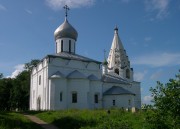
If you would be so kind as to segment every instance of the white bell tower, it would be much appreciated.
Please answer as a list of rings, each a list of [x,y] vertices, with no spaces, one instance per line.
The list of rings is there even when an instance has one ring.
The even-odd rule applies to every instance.
[[[133,80],[133,70],[134,69],[130,68],[130,62],[127,55],[126,56],[126,51],[125,51],[122,43],[119,37],[118,33],[118,29],[117,26],[114,30],[114,36],[108,58],[108,73],[114,73],[125,79],[132,80]]]

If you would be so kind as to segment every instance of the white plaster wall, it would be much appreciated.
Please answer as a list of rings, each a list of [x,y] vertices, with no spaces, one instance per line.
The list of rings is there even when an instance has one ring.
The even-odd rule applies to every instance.
[[[54,58],[52,59],[51,60],[51,61],[49,65],[49,76],[50,76],[56,72],[59,71],[65,75],[66,76],[70,73],[75,70],[77,70],[81,72],[85,75],[88,76],[92,74],[96,75],[100,80],[101,76],[101,71],[99,67],[99,64],[93,63],[84,62],[80,61],[73,60],[69,60],[58,58]]]
[[[133,82],[133,84],[130,90],[130,91],[135,93],[136,94],[135,97],[135,101],[134,99],[135,103],[135,107],[139,109],[141,109],[141,92],[140,83],[138,82]]]
[[[88,62],[87,69],[91,70],[95,70],[99,69],[99,67],[96,63],[92,62],[90,62],[89,64]]]
[[[30,110],[35,110],[36,109],[36,105],[37,101],[36,100],[37,96],[37,92],[38,92],[36,88],[37,86],[37,75],[33,75],[33,77],[31,74],[31,80],[30,93]],[[34,94],[33,96],[33,92],[34,90]]]
[[[47,66],[47,59],[45,59],[36,66],[38,67],[33,68],[31,75],[31,79],[30,94],[30,110],[37,110],[38,106],[37,108],[37,100],[39,96],[41,99],[41,101],[40,106],[42,110],[46,109],[46,104],[47,106],[46,102],[47,94],[46,95],[47,87],[47,79],[48,81],[47,76],[48,78],[47,73],[48,75]],[[41,82],[39,85],[39,76],[41,76]],[[34,97],[33,95],[34,93]]]
[[[55,102],[55,106],[51,105],[51,109],[56,110],[56,109],[71,108],[90,108],[91,104],[88,103],[90,103],[90,99],[94,101],[94,95],[92,99],[92,95],[90,90],[89,92],[89,85],[96,85],[101,87],[95,88],[97,87],[93,88],[97,90],[94,90],[94,92],[98,92],[101,98],[102,98],[102,91],[101,82],[94,82],[90,84],[88,79],[82,80],[84,79],[67,79],[67,83],[66,85],[68,89],[67,90],[68,93],[65,95],[64,93],[63,95],[67,96],[68,105],[67,103],[66,106],[62,107],[59,103],[59,101],[58,100],[56,104],[56,98],[60,99],[59,98],[59,92],[57,91],[61,89],[57,89],[60,82],[55,83],[51,81],[51,84],[52,82],[54,86],[51,87],[51,97],[52,95],[52,94],[56,94],[54,98],[51,99],[51,104],[54,100]],[[99,64],[86,62],[79,61],[73,60],[67,60],[59,58],[53,58],[50,63],[48,68],[49,68],[48,76],[50,77],[53,74],[58,71],[59,71],[65,75],[66,76],[70,73],[75,70],[77,70],[82,73],[87,77],[92,74],[96,75],[100,80],[101,78],[101,71],[99,68]],[[72,100],[71,95],[73,91],[77,91],[78,93],[78,104],[75,104],[71,102]],[[99,103],[99,104],[95,106],[98,108],[102,107],[101,105],[103,104]],[[54,93],[52,90],[54,90],[58,92],[58,93]],[[56,87],[56,89],[53,89],[53,87]]]
[[[42,73],[43,74],[42,77],[42,85],[43,89],[42,98],[42,104],[43,104],[42,108],[43,110],[47,110],[47,97],[48,83],[48,72],[47,67],[44,67]]]
[[[32,71],[31,75],[37,74],[35,73],[37,72],[36,68],[33,68]]]
[[[133,93],[135,93],[134,100],[134,106],[139,109],[141,108],[141,98],[140,83],[138,82],[132,82],[132,84],[131,85],[123,84],[108,83],[103,83],[103,88],[102,86],[103,92],[103,93],[113,86],[119,86]]]
[[[108,95],[104,96],[104,107],[105,109],[114,108],[125,108],[123,109],[134,107],[134,99],[133,95]],[[115,106],[113,106],[113,100],[115,100]],[[129,100],[131,101],[129,105]]]
[[[101,71],[99,68],[99,64],[79,61],[73,60],[67,60],[59,58],[51,58],[50,63],[51,64],[48,64],[48,60],[44,59],[37,67],[32,70],[31,86],[30,95],[30,109],[33,110],[37,110],[37,99],[40,95],[41,99],[41,109],[44,110],[54,110],[74,108],[82,109],[86,109],[103,108],[101,107],[110,108],[112,105],[112,99],[117,99],[116,104],[121,107],[122,106],[126,107],[129,99],[128,97],[124,96],[118,97],[120,96],[105,96],[103,99],[103,93],[107,90],[113,86],[120,86],[136,94],[136,95],[133,99],[134,104],[135,102],[135,107],[140,108],[141,104],[140,83],[136,82],[133,82],[132,85],[121,84],[109,83],[104,83],[100,81],[91,81],[87,79],[64,79],[66,78],[53,79],[49,80],[50,76],[56,72],[59,71],[65,75],[66,76],[70,73],[75,70],[77,70],[84,74],[84,75],[88,77],[89,75],[93,74],[99,78],[100,80],[101,78]],[[72,103],[72,92],[73,92],[76,91],[78,95],[78,102],[76,103]],[[97,104],[94,103],[94,94],[98,94],[99,99],[99,103]],[[61,90],[63,93],[63,100],[61,103],[59,99]],[[41,83],[39,86],[39,77],[41,74]],[[35,91],[34,100],[33,99],[33,91]]]
[[[41,61],[37,66],[37,71],[41,71],[43,67],[43,63]]]
[[[102,82],[100,81],[90,81],[90,93],[89,91],[90,95],[90,99],[89,104],[90,109],[95,109],[102,108],[102,98],[103,100],[102,95]],[[95,103],[94,100],[94,95],[97,94],[98,94],[98,103]]]
[[[54,87],[54,91],[52,95],[54,95],[54,100],[51,101],[53,102],[51,102],[53,106],[52,110],[56,110],[65,109],[67,108],[67,88],[66,79],[64,78],[57,78],[55,79],[51,79],[51,86]],[[60,101],[60,92],[62,92],[62,101]]]
[[[129,90],[130,87],[131,89],[131,85],[126,84],[114,83],[104,83],[102,84],[103,88],[103,93],[109,89],[113,86],[119,86],[125,89]]]
[[[68,67],[78,69],[86,69],[85,64],[84,66],[83,62],[75,60],[71,60],[68,65]]]
[[[89,92],[89,80],[85,79],[87,80],[83,79],[68,79],[67,82],[67,86],[68,90],[67,88],[68,106],[67,104],[68,109],[88,109],[89,95],[88,96]],[[77,92],[77,103],[72,103],[72,94],[73,92]]]

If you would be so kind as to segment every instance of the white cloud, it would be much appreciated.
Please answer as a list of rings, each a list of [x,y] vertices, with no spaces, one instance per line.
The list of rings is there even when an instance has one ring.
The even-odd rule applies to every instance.
[[[158,19],[162,19],[166,17],[169,13],[168,8],[170,0],[145,0],[145,4],[146,8],[147,11],[152,13],[152,12],[156,13],[156,18]]]
[[[11,78],[16,78],[16,76],[20,74],[24,69],[24,64],[20,64],[14,67],[15,69],[15,71],[10,75],[12,76],[7,76]]]
[[[151,75],[150,79],[155,80],[156,80],[162,76],[163,75],[163,71],[161,70],[159,70],[157,71]]]
[[[95,0],[46,0],[46,2],[48,5],[49,6],[53,9],[56,10],[61,10],[65,4],[66,5],[67,5],[71,8],[77,8],[87,6],[92,6],[94,4]]]
[[[1,4],[0,5],[0,10],[5,11],[7,10],[7,8]]]
[[[151,95],[146,95],[148,96],[144,96],[142,102],[144,104],[151,104],[151,102],[153,98]]]
[[[147,72],[148,71],[143,71],[145,72],[135,72],[134,75],[134,80],[137,81],[142,81],[144,78]]]
[[[25,10],[28,14],[32,14],[32,11],[28,9],[25,9]]]
[[[179,65],[180,63],[180,53],[157,53],[155,54],[145,55],[138,57],[137,57],[132,60],[132,64],[141,65],[148,65],[154,67],[168,66],[171,65],[169,66],[175,65]]]

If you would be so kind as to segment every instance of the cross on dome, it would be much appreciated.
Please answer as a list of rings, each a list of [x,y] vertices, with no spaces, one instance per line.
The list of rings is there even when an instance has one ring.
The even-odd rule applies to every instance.
[[[66,4],[63,8],[65,9],[65,15],[67,19],[68,13],[68,12],[70,9]]]

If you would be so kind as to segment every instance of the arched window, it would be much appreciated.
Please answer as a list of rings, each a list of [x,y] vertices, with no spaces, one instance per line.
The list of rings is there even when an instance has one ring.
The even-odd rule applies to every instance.
[[[37,110],[41,110],[41,97],[39,96],[37,100]]]
[[[72,103],[77,103],[77,92],[72,92]]]
[[[41,85],[41,74],[39,77],[39,85]]]
[[[61,52],[63,52],[63,40],[61,40]]]
[[[113,101],[113,106],[117,105],[116,104],[116,101],[114,99]]]
[[[63,94],[64,93],[60,92],[60,101],[62,101]]]
[[[95,94],[94,97],[94,103],[98,103],[98,94]]]
[[[69,51],[71,54],[71,40],[69,40]]]
[[[128,100],[129,107],[131,104],[131,100]]]
[[[114,72],[119,75],[119,69],[115,69],[115,71]]]
[[[126,69],[126,78],[130,79],[130,70],[128,69]]]

